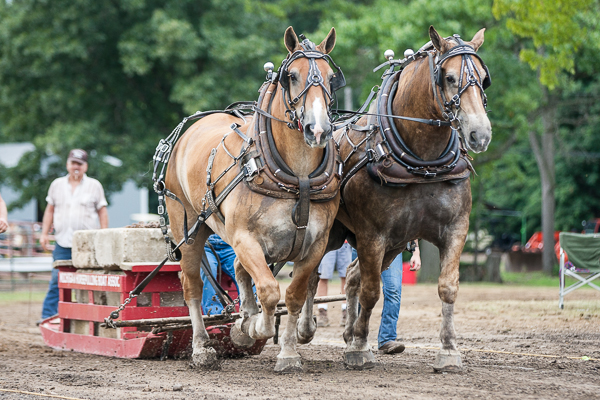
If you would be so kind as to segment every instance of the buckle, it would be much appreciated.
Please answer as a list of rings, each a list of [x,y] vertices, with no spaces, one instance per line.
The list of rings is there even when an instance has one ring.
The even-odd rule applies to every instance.
[[[255,158],[251,158],[244,166],[245,171],[247,177],[251,177],[257,174],[258,174],[259,171]]]

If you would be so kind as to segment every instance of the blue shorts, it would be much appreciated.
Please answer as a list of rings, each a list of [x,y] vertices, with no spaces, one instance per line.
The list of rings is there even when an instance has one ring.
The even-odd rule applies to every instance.
[[[352,247],[346,242],[340,249],[326,253],[319,266],[320,279],[332,279],[334,270],[337,270],[340,277],[345,279],[347,267],[350,264],[352,255]]]

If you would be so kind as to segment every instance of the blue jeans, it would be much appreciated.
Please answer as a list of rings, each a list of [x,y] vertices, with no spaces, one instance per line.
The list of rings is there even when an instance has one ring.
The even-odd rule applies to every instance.
[[[48,290],[43,304],[42,315],[42,319],[50,317],[58,313],[59,292],[58,285],[58,275],[59,271],[57,268],[53,268]],[[62,260],[71,260],[71,248],[66,248],[56,244],[53,253],[53,261]]]
[[[239,288],[235,276],[234,261],[236,257],[235,253],[231,246],[223,241],[218,235],[214,234],[208,237],[208,242],[212,245],[220,260],[222,272],[229,276],[234,281],[239,294]],[[223,310],[223,306],[218,299],[216,292],[201,268],[201,276],[203,283],[202,308],[205,315],[209,313],[212,315],[221,314]],[[218,261],[210,248],[206,243],[205,248],[206,254],[213,277],[217,278]],[[253,288],[255,293],[255,288]]]
[[[379,348],[389,341],[397,340],[397,324],[400,310],[402,283],[402,252],[393,260],[389,268],[381,274],[381,278],[383,285],[383,293],[384,301],[378,337],[378,346]]]

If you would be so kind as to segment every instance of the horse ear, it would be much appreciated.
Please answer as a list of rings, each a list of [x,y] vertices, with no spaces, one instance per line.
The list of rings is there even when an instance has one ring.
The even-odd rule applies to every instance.
[[[477,32],[469,43],[474,49],[476,52],[484,42],[484,34],[485,28],[483,28]]]
[[[299,41],[297,36],[294,30],[290,25],[286,30],[284,36],[284,42],[286,47],[290,53],[293,53],[295,50],[299,45]]]
[[[329,54],[333,49],[335,45],[336,41],[336,33],[335,28],[332,27],[328,35],[317,47],[318,50],[325,54]]]
[[[452,46],[444,39],[440,36],[433,26],[430,26],[429,31],[429,35],[431,39],[433,46],[442,54],[446,53]]]

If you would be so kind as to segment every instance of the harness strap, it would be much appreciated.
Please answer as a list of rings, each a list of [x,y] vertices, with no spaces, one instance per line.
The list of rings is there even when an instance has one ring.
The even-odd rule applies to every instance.
[[[207,171],[206,169],[207,175],[206,182],[208,189],[205,197],[209,207],[213,213],[215,213],[218,217],[224,224],[225,220],[224,217],[219,210],[214,200],[213,188],[213,184],[211,182],[211,174],[214,161],[215,157],[217,153],[217,149],[213,148],[210,154],[207,165]]]
[[[340,190],[343,195],[343,190],[348,181],[363,167],[369,162],[369,157],[366,155],[358,161],[343,177],[340,183]]]
[[[217,216],[221,221],[221,222],[225,223],[225,219],[221,212],[220,211],[214,199],[212,190],[208,190],[206,193],[206,199],[209,207],[213,213],[217,215]]]
[[[430,73],[430,77],[432,85],[432,88],[435,100],[438,104],[440,108],[440,110],[444,110],[445,109],[441,101],[438,96],[437,91],[437,85],[435,84],[434,69],[434,65],[433,54],[432,52],[428,52],[428,57]]]
[[[277,275],[286,264],[285,260],[284,262],[280,262],[272,264],[272,272],[274,277],[278,276]]]
[[[292,211],[292,220],[296,226],[297,229],[292,250],[288,258],[293,259],[297,257],[301,251],[306,234],[309,217],[310,205],[310,182],[307,176],[298,177],[299,183],[299,198]]]

